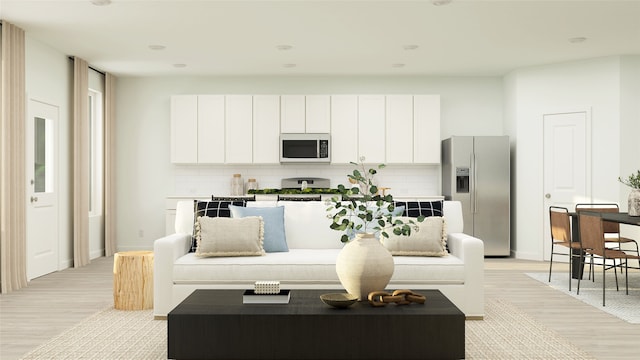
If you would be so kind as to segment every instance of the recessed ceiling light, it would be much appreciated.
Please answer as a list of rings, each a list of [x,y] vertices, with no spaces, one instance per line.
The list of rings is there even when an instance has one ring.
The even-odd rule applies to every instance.
[[[164,50],[166,47],[163,45],[149,45],[148,47],[152,50]]]
[[[111,4],[111,0],[91,0],[91,2],[93,5],[100,6],[105,6]]]
[[[181,63],[177,63],[172,65],[174,66],[172,67],[179,68],[184,68],[188,65]]]
[[[405,64],[403,63],[395,63],[391,65],[394,68],[401,68],[405,67]]]
[[[414,50],[418,48],[420,46],[413,44],[409,44],[411,45],[405,45],[403,46],[404,50]]]
[[[447,5],[451,3],[453,1],[451,0],[433,0],[431,1],[433,5],[438,6]]]
[[[275,47],[279,50],[284,51],[292,49],[293,47],[292,45],[284,44],[280,44],[282,45],[278,45]]]
[[[286,68],[293,68],[297,67],[297,64],[289,63],[287,64],[283,64],[283,67]]]
[[[585,37],[572,37],[574,38],[570,38],[567,40],[571,43],[581,43],[586,41],[588,39]]]

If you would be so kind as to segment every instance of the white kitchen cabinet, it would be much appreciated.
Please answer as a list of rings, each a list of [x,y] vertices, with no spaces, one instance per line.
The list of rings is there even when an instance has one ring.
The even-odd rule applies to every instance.
[[[280,130],[283,133],[305,133],[305,95],[282,95],[280,98],[281,107]]]
[[[365,163],[383,163],[386,161],[385,156],[386,145],[385,144],[385,95],[362,95],[358,97],[358,153],[359,157],[365,156]]]
[[[413,133],[414,149],[413,162],[421,164],[439,164],[441,160],[440,152],[441,148],[440,121],[440,95],[414,95],[414,126]]]
[[[197,139],[197,162],[204,164],[222,164],[225,160],[225,97],[222,95],[199,95],[197,105],[198,118]]]
[[[336,164],[345,164],[358,161],[358,97],[355,95],[335,95],[331,97],[331,109],[330,113],[331,125],[331,163]]]
[[[252,146],[252,124],[253,116],[252,95],[227,95],[225,98],[225,163],[234,164],[245,164],[252,163],[252,157],[253,153]]]
[[[331,128],[330,125],[330,95],[281,95],[281,107],[280,130],[283,133],[329,133]]]
[[[413,107],[413,95],[386,95],[386,163],[391,164],[409,164],[413,162],[414,148],[414,141],[413,130],[414,126]]]
[[[253,164],[274,164],[279,163],[279,140],[280,130],[279,126],[280,120],[280,97],[277,95],[259,95],[253,97]]]
[[[307,95],[305,102],[305,116],[306,114],[305,129],[305,133],[330,133],[331,130],[330,95]]]
[[[176,95],[171,97],[171,163],[197,163],[198,159],[197,152],[197,134],[198,128],[197,95]]]

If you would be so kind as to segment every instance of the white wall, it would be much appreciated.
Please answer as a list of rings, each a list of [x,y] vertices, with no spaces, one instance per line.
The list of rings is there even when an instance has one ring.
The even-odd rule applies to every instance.
[[[621,57],[608,57],[591,60],[520,69],[505,77],[505,91],[510,94],[510,103],[505,114],[508,132],[515,133],[516,144],[515,161],[515,191],[513,195],[517,227],[512,241],[516,257],[539,260],[543,258],[542,248],[544,216],[548,216],[543,204],[542,113],[568,109],[590,108],[592,117],[592,165],[591,192],[593,201],[620,202],[620,187],[616,180],[622,168],[638,168],[638,156],[621,157],[621,149],[637,149],[637,134],[634,141],[631,135],[620,135],[638,119],[621,120]],[[637,61],[629,66],[637,71]],[[626,116],[632,118],[633,113]]]
[[[626,178],[627,176],[640,170],[640,68],[640,55],[634,56],[625,56],[621,58],[621,114],[620,137],[620,176]],[[631,189],[623,184],[618,184],[620,192],[619,203],[623,211],[628,211],[627,200]],[[621,235],[636,239],[640,239],[640,227],[636,226],[627,226],[625,225],[621,227]]]
[[[164,198],[173,195],[210,195],[217,189],[226,189],[225,183],[235,171],[242,173],[244,178],[257,177],[261,187],[271,186],[279,188],[278,179],[291,176],[315,176],[332,178],[333,187],[350,168],[323,165],[294,167],[272,166],[192,166],[174,165],[169,162],[169,130],[170,96],[176,94],[441,94],[441,139],[456,135],[503,135],[502,79],[495,77],[324,77],[211,77],[119,78],[117,85],[117,230],[118,250],[151,249],[153,241],[164,235]],[[395,175],[379,178],[399,193],[405,192],[411,195],[440,195],[439,170],[438,166],[396,167],[391,169]],[[401,175],[412,180],[403,182],[399,180]]]
[[[59,195],[58,199],[59,211],[59,270],[72,266],[73,257],[72,246],[72,205],[71,148],[72,142],[71,99],[73,91],[71,79],[72,75],[72,66],[67,56],[39,41],[32,38],[27,34],[25,38],[25,75],[27,98],[36,100],[59,107],[58,141],[59,161],[57,179],[59,186]]]

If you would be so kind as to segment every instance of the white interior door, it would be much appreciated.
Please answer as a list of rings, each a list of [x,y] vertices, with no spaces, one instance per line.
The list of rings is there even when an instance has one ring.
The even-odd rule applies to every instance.
[[[544,207],[544,242],[543,255],[545,260],[549,260],[551,247],[550,243],[549,206],[555,206],[567,207],[572,212],[576,203],[589,202],[590,198],[590,145],[588,133],[590,120],[590,112],[585,110],[572,112],[543,114],[544,128],[544,191],[543,195]]]
[[[58,171],[59,167],[58,156],[58,107],[30,99],[28,105],[28,116],[26,124],[26,156],[27,194],[26,234],[27,238],[27,276],[29,280],[58,270],[59,259],[58,202]]]

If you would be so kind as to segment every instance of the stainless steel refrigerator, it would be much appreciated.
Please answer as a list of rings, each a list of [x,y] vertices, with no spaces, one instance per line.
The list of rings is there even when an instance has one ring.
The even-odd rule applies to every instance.
[[[462,203],[464,226],[464,233],[474,236],[484,241],[485,256],[510,256],[510,146],[508,136],[455,136],[442,141],[442,184],[443,194],[447,200],[456,200]]]

